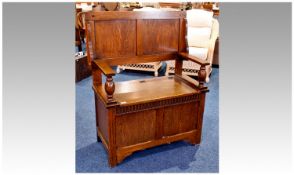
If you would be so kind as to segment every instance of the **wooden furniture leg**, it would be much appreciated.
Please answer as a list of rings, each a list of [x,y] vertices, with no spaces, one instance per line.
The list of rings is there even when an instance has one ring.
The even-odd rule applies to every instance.
[[[116,166],[117,164],[116,144],[115,127],[115,108],[113,108],[108,110],[108,122],[110,127],[108,128],[109,138],[109,147],[108,151],[109,159],[109,165],[112,167]]]
[[[98,98],[96,94],[94,92],[95,100],[95,105],[96,119],[96,128],[97,142],[101,142],[101,140],[98,133],[99,124],[98,115],[99,115],[98,112],[98,105],[97,98]]]
[[[203,91],[199,94],[200,101],[198,113],[198,120],[197,125],[196,127],[199,132],[197,132],[196,139],[196,144],[199,144],[201,141],[202,126],[204,110],[205,104],[205,99],[206,93],[207,92]],[[204,88],[204,85],[206,77],[206,70],[205,65],[201,65],[200,70],[198,74],[199,82],[199,86],[200,88]]]
[[[201,65],[199,73],[198,72],[199,86],[200,88],[204,87],[204,85],[206,77],[206,69],[204,65]]]

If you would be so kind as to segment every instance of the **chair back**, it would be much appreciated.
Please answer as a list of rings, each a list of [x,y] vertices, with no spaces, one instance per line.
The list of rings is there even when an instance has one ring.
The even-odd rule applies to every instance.
[[[194,9],[192,10],[188,10],[187,13],[187,21],[188,29],[187,33],[188,39],[188,45],[189,47],[193,47],[208,48],[209,46],[209,42],[211,37],[213,22],[213,12],[199,9]]]
[[[186,12],[182,11],[107,11],[101,12],[89,12],[86,14],[87,46],[89,62],[95,59],[101,59],[106,60],[109,64],[114,65],[140,63],[175,59],[175,53],[186,50],[186,41],[185,37],[186,33],[186,20],[185,22]]]

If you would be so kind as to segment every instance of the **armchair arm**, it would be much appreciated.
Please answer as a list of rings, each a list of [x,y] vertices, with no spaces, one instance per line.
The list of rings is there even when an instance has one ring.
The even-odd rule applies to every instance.
[[[188,53],[184,52],[180,52],[179,54],[178,52],[178,56],[181,58],[194,62],[201,65],[202,66],[210,65],[208,64],[210,63],[204,60],[202,60],[196,57],[191,55]]]
[[[207,60],[208,60],[210,64],[212,64],[214,52],[215,46],[216,41],[219,36],[219,23],[217,19],[213,19],[212,31],[210,41],[209,39],[208,53]]]
[[[108,77],[109,76],[114,76],[115,74],[115,72],[113,70],[106,62],[102,61],[100,61],[96,60],[92,62],[94,62],[94,66],[95,64],[99,70],[100,69],[103,74]]]
[[[210,63],[204,60],[202,60],[185,52],[182,52],[178,53],[178,55],[179,57],[187,60],[192,61],[196,63],[201,65],[198,74],[199,83],[199,87],[202,88],[204,87],[204,84],[206,76],[206,70],[205,66],[210,64]]]
[[[97,69],[103,73],[106,77],[106,81],[104,87],[105,91],[107,95],[107,104],[110,104],[115,103],[113,96],[115,89],[115,84],[112,77],[113,75],[114,77],[115,73],[113,70],[106,62],[102,61],[95,60],[92,64],[93,68]],[[93,77],[93,81],[94,79],[96,77]],[[101,72],[100,75],[101,77]],[[95,75],[94,73],[93,76]]]

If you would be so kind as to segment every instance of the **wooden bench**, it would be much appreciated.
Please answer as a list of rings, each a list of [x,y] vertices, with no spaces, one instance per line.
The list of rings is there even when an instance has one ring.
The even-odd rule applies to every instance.
[[[134,152],[159,145],[181,140],[185,140],[193,144],[199,144],[201,139],[202,121],[204,111],[205,95],[208,90],[204,85],[206,74],[205,67],[209,63],[187,54],[186,33],[186,13],[183,11],[159,11],[131,12],[125,11],[123,12],[90,12],[86,14],[87,48],[89,63],[92,67],[93,83],[93,88],[95,95],[96,121],[97,131],[97,139],[103,143],[109,155],[109,163],[111,167],[115,166],[125,158]],[[176,60],[175,75],[141,80],[137,80],[115,83],[112,77],[115,76],[115,71],[110,67],[116,65],[161,61],[166,60]],[[181,73],[183,60],[191,60],[201,65],[197,81]],[[102,74],[106,75],[106,82],[102,85]]]

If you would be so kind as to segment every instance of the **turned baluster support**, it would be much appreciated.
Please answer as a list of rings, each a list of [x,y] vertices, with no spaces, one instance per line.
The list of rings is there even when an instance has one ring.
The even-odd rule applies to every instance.
[[[204,83],[206,78],[206,70],[205,65],[201,65],[200,70],[198,73],[199,85],[200,88],[204,87]]]
[[[107,94],[107,97],[108,103],[114,102],[113,95],[113,94],[115,90],[115,84],[114,84],[112,76],[107,76],[106,79],[105,86],[105,90]]]

